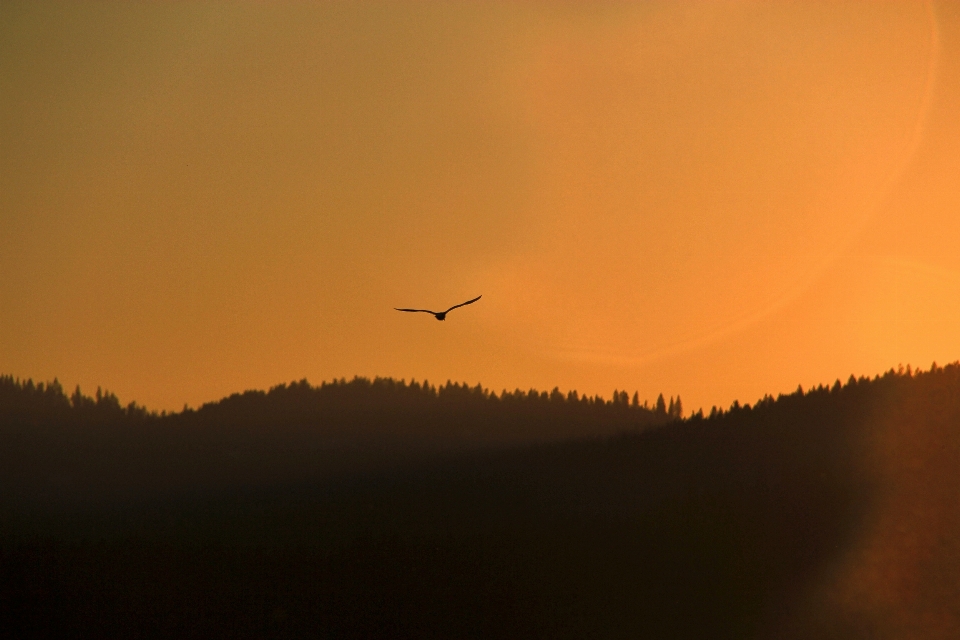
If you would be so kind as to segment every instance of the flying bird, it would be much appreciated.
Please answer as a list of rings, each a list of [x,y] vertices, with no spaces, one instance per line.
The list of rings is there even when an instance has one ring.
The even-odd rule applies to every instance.
[[[440,312],[430,311],[432,310],[418,309],[395,308],[395,310],[407,312],[420,312],[429,313],[435,316],[436,319],[440,321],[444,321],[447,313],[457,308],[474,303],[482,297],[482,295],[475,298],[453,306],[444,311]]]

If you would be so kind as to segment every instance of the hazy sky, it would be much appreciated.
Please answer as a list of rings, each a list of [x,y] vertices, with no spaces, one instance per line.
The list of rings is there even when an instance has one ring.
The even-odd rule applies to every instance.
[[[614,388],[682,396],[688,410],[889,369],[960,360],[960,4],[904,2],[368,3],[1,3],[0,8],[0,373],[112,389],[123,400],[169,409],[304,377],[313,382],[355,375],[463,381],[495,388],[571,389],[608,396]],[[426,314],[398,314],[397,305],[440,309],[481,294],[484,299],[438,323]]]

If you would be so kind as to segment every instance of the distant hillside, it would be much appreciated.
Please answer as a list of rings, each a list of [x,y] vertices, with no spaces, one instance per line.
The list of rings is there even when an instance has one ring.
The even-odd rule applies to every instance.
[[[614,392],[612,399],[530,390],[498,393],[450,382],[441,386],[383,379],[337,380],[314,387],[303,381],[278,385],[267,391],[249,391],[177,413],[153,413],[134,403],[122,407],[115,395],[98,389],[94,398],[83,395],[78,387],[69,398],[57,381],[36,384],[6,376],[0,378],[0,494],[59,500],[111,498],[188,487],[192,490],[267,483],[289,483],[388,466],[430,453],[537,443],[642,430],[679,419],[682,411],[679,398],[666,404],[661,396],[653,409],[640,404],[635,393],[632,404],[626,392]]]
[[[94,397],[84,395],[78,387],[69,397],[57,380],[45,384],[0,375],[0,425],[9,428],[25,425],[43,428],[60,425],[92,425],[103,428],[164,421],[169,424],[189,424],[194,427],[213,428],[228,424],[235,427],[286,429],[308,425],[339,429],[345,421],[362,430],[425,435],[436,431],[445,436],[451,432],[439,423],[456,418],[452,426],[461,435],[463,422],[483,424],[482,432],[475,435],[482,440],[546,438],[569,435],[589,435],[580,429],[589,428],[594,435],[608,430],[657,425],[682,417],[682,405],[678,396],[665,403],[662,394],[654,406],[641,405],[635,392],[632,401],[626,391],[614,391],[612,398],[580,396],[575,390],[563,395],[557,388],[550,392],[532,390],[496,393],[482,387],[449,382],[439,387],[426,383],[399,381],[389,378],[336,380],[313,387],[305,380],[275,386],[268,391],[245,391],[202,406],[196,411],[185,407],[181,413],[151,412],[133,402],[123,407],[115,394],[98,389]],[[510,429],[498,423],[505,419],[512,422]],[[378,424],[383,417],[390,417],[391,424]]]
[[[386,380],[283,385],[266,392],[247,392],[192,411],[159,416],[101,393],[92,399],[6,378],[0,386],[0,626],[30,638],[80,629],[98,637],[219,635],[238,637],[427,638],[955,638],[960,629],[960,363],[920,372],[900,370],[785,395],[681,420],[661,402],[659,412],[629,402],[525,392],[498,396],[459,384],[435,388]]]

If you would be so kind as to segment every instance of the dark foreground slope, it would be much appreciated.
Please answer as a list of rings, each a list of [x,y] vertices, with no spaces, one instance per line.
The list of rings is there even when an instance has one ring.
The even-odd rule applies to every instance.
[[[544,638],[955,637],[960,627],[960,367],[953,365],[920,374],[896,373],[763,401],[714,416],[666,423],[668,417],[621,403],[573,402],[528,394],[504,402],[464,388],[447,397],[393,388],[392,405],[373,393],[373,384],[340,387],[341,403],[325,415],[325,433],[339,436],[309,439],[311,419],[270,395],[238,397],[229,424],[187,412],[165,422],[133,407],[100,417],[56,415],[5,399],[8,418],[3,427],[2,555],[0,559],[0,625],[24,637],[67,631],[78,637],[167,637]],[[76,454],[95,455],[96,465],[79,464]]]

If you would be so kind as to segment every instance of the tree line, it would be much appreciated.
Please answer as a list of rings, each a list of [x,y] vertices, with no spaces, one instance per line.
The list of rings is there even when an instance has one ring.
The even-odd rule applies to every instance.
[[[357,376],[350,380],[342,378],[312,386],[306,379],[279,384],[266,391],[252,390],[233,394],[218,401],[207,403],[195,410],[185,405],[181,412],[151,411],[135,402],[123,406],[114,393],[98,388],[93,396],[85,395],[78,384],[69,397],[58,379],[46,383],[0,374],[0,424],[107,423],[129,423],[163,420],[176,422],[194,414],[210,419],[250,421],[250,415],[270,414],[276,424],[288,418],[322,417],[325,411],[341,411],[350,405],[375,406],[407,410],[457,406],[474,409],[483,406],[531,407],[541,409],[565,407],[574,412],[591,412],[594,417],[630,415],[639,424],[657,424],[684,417],[680,396],[669,398],[669,405],[661,393],[652,405],[645,401],[641,404],[638,391],[631,398],[628,392],[614,389],[610,399],[599,396],[580,395],[575,389],[565,394],[556,388],[549,392],[533,389],[495,392],[481,386],[449,381],[442,385],[377,377],[373,379]]]

